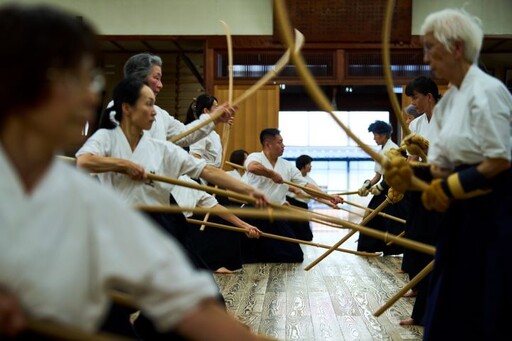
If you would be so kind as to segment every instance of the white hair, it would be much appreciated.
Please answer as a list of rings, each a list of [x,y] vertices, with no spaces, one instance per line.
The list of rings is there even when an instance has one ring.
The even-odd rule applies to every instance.
[[[478,59],[483,39],[483,31],[481,27],[481,20],[462,9],[446,9],[432,13],[428,15],[421,27],[420,34],[432,33],[435,38],[451,53],[455,41],[462,41],[464,45],[464,56],[470,63],[476,63]]]

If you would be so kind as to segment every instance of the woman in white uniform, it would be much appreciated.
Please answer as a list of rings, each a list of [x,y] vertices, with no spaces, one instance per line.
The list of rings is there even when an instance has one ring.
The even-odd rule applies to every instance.
[[[206,163],[218,168],[221,168],[223,149],[220,136],[216,131],[212,130],[206,137],[194,143],[189,146],[189,154],[196,158],[205,160]],[[203,93],[202,95],[198,96],[188,111],[185,123],[187,124],[196,120],[201,115],[210,113],[218,107],[218,102],[215,97]],[[207,184],[207,180],[201,179],[202,184]]]
[[[410,124],[411,133],[419,135],[429,141],[433,139],[435,126],[433,122],[433,115],[434,107],[441,98],[437,85],[431,78],[420,76],[411,81],[406,87],[405,92],[407,96],[411,97],[413,105],[418,111],[423,113]],[[421,191],[407,191],[403,200],[407,200],[409,204],[409,213],[406,220],[406,230],[405,237],[411,239],[432,245],[436,245],[437,229],[442,221],[443,214],[439,212],[426,210],[421,201]],[[427,274],[417,285],[403,296],[408,297],[416,297],[411,317],[400,321],[400,325],[423,325],[424,316],[426,308],[428,287],[431,274]],[[402,269],[412,279],[433,260],[433,256],[407,248],[405,248],[402,263]],[[415,175],[424,180],[430,182],[432,177],[427,167],[415,167]],[[420,158],[409,154],[408,159],[416,161]]]
[[[154,92],[156,99],[163,87],[162,79],[163,75],[163,63],[161,58],[156,55],[148,53],[140,53],[130,57],[126,62],[123,69],[125,78],[135,78],[146,83]],[[198,115],[197,119],[184,124],[180,121],[176,119],[165,110],[155,104],[154,106],[156,114],[154,122],[149,131],[150,137],[161,140],[168,140],[194,127],[209,118],[211,114],[206,114]],[[212,132],[217,124],[221,122],[228,122],[231,118],[230,112],[226,112],[213,122],[207,124],[201,128],[175,142],[179,146],[186,147],[200,140]],[[107,107],[111,107],[114,102],[110,102]]]
[[[244,236],[238,233],[213,227],[206,227],[202,232],[199,225],[189,224],[189,232],[190,243],[192,247],[212,270],[216,273],[228,274],[242,267],[241,248],[241,240]],[[214,196],[205,192],[181,186],[176,186],[172,189],[172,193],[176,200],[179,206],[186,207],[217,208],[225,208],[221,206]],[[231,213],[226,209],[225,213],[212,215],[209,217],[208,221],[231,225],[244,229],[248,238],[259,238],[261,231]],[[204,218],[202,215],[193,215],[192,212],[184,212],[185,217],[200,220]],[[190,177],[183,175],[178,179],[189,182],[195,182]]]
[[[433,120],[436,127],[428,155],[432,173],[436,177],[422,195],[422,201],[426,208],[446,212],[443,223],[440,227],[425,322],[424,340],[446,340],[461,339],[498,340],[509,334],[510,310],[512,303],[512,272],[509,249],[512,242],[512,211],[510,207],[512,189],[511,150],[512,96],[503,83],[478,68],[477,62],[483,38],[480,20],[463,10],[447,9],[428,15],[421,28],[424,44],[424,58],[436,77],[448,80],[452,85],[435,107]],[[471,326],[471,328],[454,328],[454,326]]]
[[[97,40],[94,31],[86,20],[77,20],[76,15],[49,7],[8,4],[0,6],[0,38],[3,42],[0,57],[0,69],[0,78],[10,82],[0,82],[0,100],[3,104],[0,110],[0,215],[2,219],[0,234],[0,286],[18,298],[25,313],[32,319],[52,321],[91,332],[101,329],[110,305],[109,290],[120,286],[129,291],[138,306],[148,313],[158,330],[163,334],[173,330],[188,338],[198,340],[259,339],[226,313],[216,301],[217,288],[208,273],[193,269],[177,243],[95,181],[55,158],[55,153],[67,144],[79,142],[84,122],[91,117],[98,102],[98,78],[94,76],[94,58]],[[25,333],[19,340],[28,340],[30,336]]]
[[[114,91],[114,104],[115,118],[119,125],[112,121],[109,110],[106,110],[100,123],[100,129],[91,136],[77,153],[77,165],[97,174],[101,183],[113,188],[129,203],[133,205],[143,204],[148,205],[168,205],[174,199],[170,193],[173,186],[163,182],[145,180],[146,172],[178,178],[183,173],[195,178],[200,176],[225,188],[254,197],[260,205],[265,205],[266,201],[265,195],[244,183],[231,177],[221,170],[192,157],[179,147],[171,143],[150,138],[146,132],[151,126],[155,118],[154,103],[154,94],[148,86],[136,79],[126,78],[120,82]],[[159,222],[164,228],[178,239],[195,259],[194,253],[187,242],[187,228],[180,223],[184,220],[183,215],[152,213],[151,217]],[[182,218],[178,222],[175,218]],[[202,263],[199,259],[197,265]]]

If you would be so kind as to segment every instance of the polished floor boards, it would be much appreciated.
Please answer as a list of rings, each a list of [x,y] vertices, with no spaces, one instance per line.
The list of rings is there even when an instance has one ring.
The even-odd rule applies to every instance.
[[[255,264],[245,265],[238,273],[227,275],[216,275],[216,280],[225,298],[228,310],[257,333],[271,336],[280,340],[408,340],[421,340],[424,328],[417,326],[400,327],[399,321],[411,316],[414,298],[402,298],[379,317],[373,316],[374,312],[386,303],[407,281],[407,275],[396,272],[400,269],[402,257],[398,256],[363,257],[336,251],[309,271],[303,270],[308,264],[323,253],[326,249],[302,245],[306,260],[301,264]],[[332,245],[351,230],[338,229],[314,224],[314,241],[323,244]],[[360,218],[340,211],[321,210],[317,212],[336,215],[342,218],[359,222]],[[341,247],[355,250],[358,232]]]

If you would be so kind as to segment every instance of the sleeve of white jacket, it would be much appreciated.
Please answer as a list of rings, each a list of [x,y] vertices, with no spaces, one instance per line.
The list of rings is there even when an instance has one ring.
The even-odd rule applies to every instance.
[[[209,273],[195,269],[186,257],[182,247],[169,235],[165,234],[139,214],[114,203],[112,199],[108,209],[108,214],[99,214],[103,219],[99,225],[104,225],[97,229],[92,244],[95,248],[97,275],[104,287],[118,287],[125,288],[133,297],[138,306],[144,311],[160,331],[167,331],[172,329],[204,299],[216,297],[219,293],[218,288]]]
[[[199,119],[192,122],[186,125],[181,122],[170,115],[166,112],[169,117],[167,124],[167,139],[170,139],[182,133],[191,129],[207,119],[209,119],[210,115],[206,114],[201,115]],[[212,121],[199,129],[175,142],[178,146],[185,147],[189,146],[207,136],[215,127],[214,121]]]

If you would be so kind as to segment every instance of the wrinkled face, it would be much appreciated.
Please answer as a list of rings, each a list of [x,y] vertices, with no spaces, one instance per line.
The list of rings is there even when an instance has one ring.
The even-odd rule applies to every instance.
[[[374,137],[374,142],[375,140],[376,144],[381,146],[385,144],[387,142],[387,138],[386,134],[383,134],[373,133]]]
[[[152,91],[154,92],[155,96],[157,96],[163,87],[162,81],[162,71],[161,67],[157,65],[153,65],[151,70],[146,79],[147,82]]]
[[[144,85],[141,89],[139,98],[138,99],[134,106],[127,105],[123,108],[126,108],[126,112],[123,113],[123,117],[129,119],[134,126],[143,130],[149,130],[154,122],[156,114],[154,107],[155,100],[155,96],[153,92],[150,87]]]
[[[454,70],[456,65],[454,55],[446,49],[445,46],[438,41],[431,32],[425,34],[423,38],[424,48],[424,62],[429,64],[434,75],[438,78],[442,78],[450,81],[450,73]]]
[[[50,148],[59,148],[68,144],[75,144],[83,142],[82,130],[86,122],[91,120],[99,102],[98,94],[102,89],[97,85],[101,76],[94,69],[93,58],[85,57],[76,69],[63,71],[59,70],[49,70],[50,90],[47,99],[36,109],[26,116],[26,127],[39,135],[46,142]]]
[[[276,135],[273,139],[269,139],[266,143],[266,145],[271,155],[277,157],[281,156],[284,152],[284,147],[283,139],[280,135]]]

